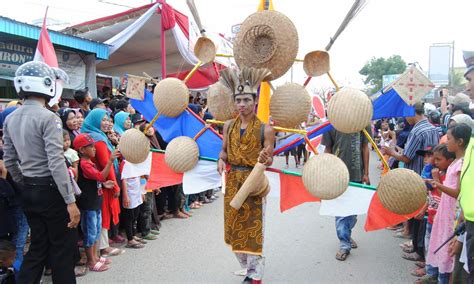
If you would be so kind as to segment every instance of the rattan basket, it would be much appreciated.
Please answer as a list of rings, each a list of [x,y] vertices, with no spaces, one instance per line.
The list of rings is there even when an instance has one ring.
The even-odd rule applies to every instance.
[[[155,106],[160,114],[170,117],[176,117],[180,115],[186,108],[188,104],[189,100],[189,91],[187,87],[184,82],[178,79],[174,78],[166,78],[159,82],[156,86],[154,92],[153,101]]]
[[[394,213],[402,215],[413,213],[419,209],[425,204],[427,197],[426,185],[423,180],[418,174],[411,170],[402,168],[398,168],[390,171],[382,176],[377,190],[380,201],[385,208]]]
[[[136,164],[144,162],[147,158],[149,154],[150,150],[150,142],[148,138],[140,131],[134,128],[133,128],[126,131],[121,137],[119,143],[118,148],[126,161]]]
[[[373,112],[373,107],[371,101],[366,94],[359,90],[352,88],[344,88],[338,92],[330,99],[327,112],[328,112],[328,118],[330,122],[334,127],[337,130],[344,133],[355,133],[360,131],[370,125]]]
[[[308,192],[312,195],[323,200],[329,200],[334,199],[341,195],[346,191],[349,184],[349,172],[343,161],[336,156],[328,153],[324,153],[315,156],[308,161],[304,166],[302,176],[303,182]]]
[[[234,104],[233,95],[232,91],[226,87],[220,82],[217,82],[210,87],[207,97],[208,107],[210,112],[216,120],[224,121],[229,120],[235,118],[238,114]]]
[[[273,80],[278,78],[285,74],[293,64],[298,51],[298,36],[296,28],[290,19],[280,12],[274,11],[267,10],[257,12],[249,16],[242,24],[234,42],[234,55],[236,63],[239,67],[243,66],[261,68],[268,68],[272,73],[267,80]]]
[[[320,76],[326,73],[330,70],[330,58],[328,53],[324,51],[314,51],[307,54],[306,55],[304,59],[303,68],[306,74],[309,76],[315,77],[316,76]]]
[[[179,173],[183,173],[188,171],[194,168],[198,162],[199,156],[199,149],[197,144],[192,138],[185,136],[181,136],[173,139],[167,146],[165,154],[165,161],[168,166],[174,171]]]
[[[270,113],[275,125],[288,128],[295,128],[308,119],[308,115],[310,114],[312,105],[311,97],[303,86],[295,83],[287,83],[278,87],[277,87],[270,100]]]

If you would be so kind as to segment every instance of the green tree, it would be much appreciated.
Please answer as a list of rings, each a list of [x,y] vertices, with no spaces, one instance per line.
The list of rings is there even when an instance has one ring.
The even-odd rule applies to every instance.
[[[365,81],[367,88],[369,94],[373,94],[382,88],[383,80],[383,75],[399,74],[403,73],[406,69],[407,65],[405,61],[398,55],[394,55],[386,59],[382,57],[378,58],[373,58],[363,66],[363,68],[358,72],[362,75],[366,76]]]

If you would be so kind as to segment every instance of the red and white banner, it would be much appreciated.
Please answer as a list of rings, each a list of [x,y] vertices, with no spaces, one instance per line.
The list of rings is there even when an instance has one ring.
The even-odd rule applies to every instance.
[[[367,215],[365,227],[365,231],[372,231],[381,229],[401,223],[415,216],[418,212],[406,215],[398,215],[389,211],[382,206],[377,194],[374,190],[351,184],[344,194],[333,200],[321,200],[313,196],[305,189],[301,176],[284,173],[278,170],[272,169],[268,169],[265,173],[269,181],[272,192],[278,192],[280,196],[280,210],[282,213],[295,207],[307,202],[321,202],[320,215],[333,216]],[[164,153],[153,152],[152,164],[150,176],[146,188],[151,189],[165,187],[183,183],[183,190],[185,194],[192,194],[216,188],[222,185],[222,181],[221,177],[217,172],[215,162],[200,160],[197,166],[192,170],[183,174],[176,173],[167,166],[164,160]]]

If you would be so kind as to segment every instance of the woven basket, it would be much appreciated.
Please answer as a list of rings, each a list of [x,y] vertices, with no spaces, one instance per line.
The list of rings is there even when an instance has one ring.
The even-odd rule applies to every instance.
[[[330,58],[328,53],[324,51],[314,51],[307,54],[306,55],[304,59],[303,68],[307,75],[312,77],[319,76],[320,76],[326,73],[330,70]]]
[[[208,107],[210,112],[216,120],[224,121],[229,120],[235,118],[238,114],[234,104],[233,95],[232,91],[225,87],[221,82],[217,82],[210,87],[207,97]]]
[[[194,52],[197,58],[204,63],[208,63],[213,61],[215,57],[216,53],[216,47],[214,43],[209,39],[205,37],[199,37],[197,41],[194,48]]]
[[[310,96],[304,87],[295,83],[287,83],[278,87],[277,87],[270,100],[270,114],[276,126],[291,128],[297,127],[303,122],[307,120],[312,108],[312,101]]]
[[[334,199],[343,194],[347,189],[349,182],[349,172],[343,161],[336,156],[328,153],[323,153],[311,158],[304,166],[302,176],[303,182],[308,192],[312,195],[323,200],[329,200]]]
[[[174,78],[166,78],[159,82],[156,86],[154,92],[153,101],[155,106],[160,114],[170,117],[176,117],[180,115],[186,108],[188,104],[189,100],[189,92],[187,87],[184,82],[178,79]]]
[[[125,131],[121,138],[119,142],[118,148],[123,156],[128,162],[136,164],[144,162],[147,158],[149,154],[150,150],[150,143],[148,138],[140,131],[134,128]]]
[[[265,80],[273,80],[278,78],[285,74],[293,64],[298,51],[298,36],[297,31],[294,25],[288,17],[281,13],[276,11],[265,10],[257,12],[249,16],[242,24],[239,32],[236,37],[233,48],[235,60],[238,66],[242,68],[242,66],[261,68],[268,68],[272,74]]]
[[[258,195],[258,193],[262,192],[262,188],[265,189],[268,184],[268,181],[264,173],[266,166],[260,163],[257,163],[247,178],[230,203],[230,206],[237,210],[239,210],[249,195],[254,194]]]
[[[188,171],[194,168],[198,162],[199,156],[199,149],[197,144],[192,138],[185,136],[179,136],[181,137],[174,138],[167,146],[165,154],[165,161],[168,166],[174,171],[178,173],[183,173]]]
[[[412,170],[402,168],[398,168],[390,171],[382,176],[377,190],[379,198],[383,206],[390,211],[397,214],[403,215],[412,213],[420,209],[425,204],[427,196],[426,186],[422,178]]]
[[[334,127],[337,130],[344,133],[355,133],[361,131],[370,124],[373,113],[373,108],[372,103],[366,94],[359,90],[352,88],[344,88],[338,92],[330,99],[328,107],[328,118],[330,122]]]

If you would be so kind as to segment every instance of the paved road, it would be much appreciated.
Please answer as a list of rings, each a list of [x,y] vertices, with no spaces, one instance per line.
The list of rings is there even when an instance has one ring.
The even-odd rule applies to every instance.
[[[264,279],[266,283],[412,283],[415,279],[408,274],[413,264],[400,258],[401,251],[398,245],[401,241],[392,237],[390,231],[385,230],[368,233],[362,231],[366,216],[360,216],[353,235],[359,246],[345,262],[339,262],[334,257],[338,247],[338,241],[335,234],[334,218],[319,216],[319,203],[304,204],[283,214],[279,212],[279,194],[273,191],[269,196],[268,201],[265,238],[266,270]],[[149,242],[145,249],[137,250],[128,249],[124,255],[113,258],[112,269],[103,273],[89,273],[77,282],[82,283],[240,283],[241,277],[234,276],[232,272],[240,269],[237,261],[223,241],[223,197],[215,202],[195,211],[192,218],[185,220],[174,219],[165,221],[158,240]],[[373,155],[371,164],[373,184],[377,179],[377,172]],[[284,166],[283,158],[277,158],[276,166]]]

